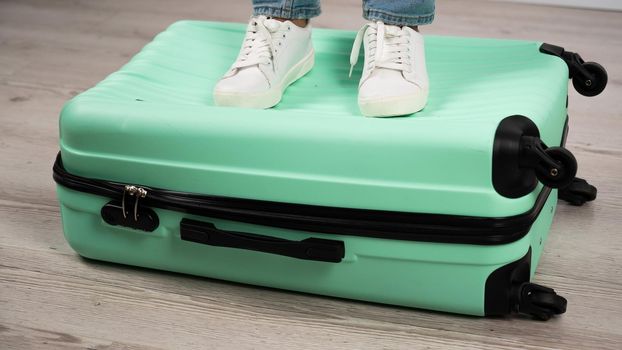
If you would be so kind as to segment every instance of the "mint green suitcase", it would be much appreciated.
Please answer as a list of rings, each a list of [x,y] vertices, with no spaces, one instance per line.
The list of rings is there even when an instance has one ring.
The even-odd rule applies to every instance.
[[[503,315],[521,311],[543,320],[565,311],[567,301],[550,289],[530,283],[548,234],[559,193],[576,205],[595,198],[595,188],[575,177],[576,161],[563,146],[567,123],[568,78],[585,95],[597,95],[607,83],[603,68],[559,47],[535,42],[427,36],[426,46],[431,88],[429,103],[421,113],[401,118],[364,118],[357,108],[357,78],[348,79],[348,59],[354,32],[316,29],[313,37],[316,54],[316,68],[288,89],[279,105],[269,111],[214,107],[211,90],[236,56],[246,27],[240,24],[184,21],[173,24],[120,70],[65,104],[60,121],[60,153],[54,166],[65,237],[78,254],[88,258],[197,275],[231,281],[353,299],[473,315]]]

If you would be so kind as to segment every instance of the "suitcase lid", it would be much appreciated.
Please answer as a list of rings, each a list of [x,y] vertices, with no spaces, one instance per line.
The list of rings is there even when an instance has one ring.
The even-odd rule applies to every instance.
[[[426,56],[431,83],[429,103],[423,111],[408,117],[374,119],[361,116],[357,104],[357,87],[361,66],[348,80],[349,54],[355,33],[346,31],[314,29],[313,37],[317,63],[310,73],[288,88],[279,106],[268,110],[256,110],[215,107],[211,98],[213,86],[237,56],[245,25],[182,20],[160,34],[125,66],[94,87],[68,102],[60,115],[61,151],[65,167],[70,173],[87,177],[200,194],[345,208],[488,217],[507,217],[527,212],[533,208],[541,188],[540,184],[531,194],[515,199],[500,196],[492,186],[492,155],[495,132],[500,121],[509,115],[527,115],[538,127],[542,138],[548,145],[559,145],[566,116],[568,69],[561,59],[538,52],[538,42],[426,36]]]

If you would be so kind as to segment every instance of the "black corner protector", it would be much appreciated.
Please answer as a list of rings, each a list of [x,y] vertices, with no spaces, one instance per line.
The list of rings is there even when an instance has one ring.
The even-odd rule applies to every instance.
[[[502,316],[517,312],[517,303],[515,293],[515,286],[530,281],[531,251],[531,246],[526,254],[518,260],[509,264],[503,266],[492,272],[486,280],[485,289],[485,301],[484,310],[486,316]]]
[[[126,213],[124,214],[122,205],[120,201],[111,201],[102,207],[100,213],[103,220],[108,224],[114,226],[121,226],[143,231],[150,232],[154,231],[159,225],[159,219],[156,213],[150,208],[139,206],[136,211],[136,216],[135,218],[133,208],[126,208]]]
[[[493,145],[492,176],[493,187],[501,195],[508,198],[519,198],[531,192],[536,188],[538,181],[533,169],[520,166],[521,160],[521,137],[526,136],[540,137],[539,131],[535,123],[525,116],[517,115],[513,115],[502,120],[498,126],[496,131]]]

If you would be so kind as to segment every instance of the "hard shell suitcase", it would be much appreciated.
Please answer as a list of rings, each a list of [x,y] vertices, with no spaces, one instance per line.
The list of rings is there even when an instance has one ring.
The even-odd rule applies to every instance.
[[[65,237],[73,248],[83,257],[252,284],[339,297],[473,315],[502,315],[520,311],[544,320],[565,311],[566,301],[551,289],[530,283],[547,237],[559,193],[576,205],[595,198],[595,188],[577,179],[575,158],[563,147],[567,124],[567,90],[569,77],[586,96],[599,93],[607,82],[603,68],[559,47],[537,42],[426,36],[426,52],[431,85],[429,104],[423,111],[407,117],[374,119],[360,116],[356,101],[358,79],[348,79],[348,58],[353,32],[316,29],[313,35],[316,57],[315,69],[288,88],[281,103],[268,111],[214,107],[211,97],[211,89],[236,56],[245,28],[239,24],[181,21],[160,34],[120,70],[65,104],[60,121],[60,153],[54,166]]]

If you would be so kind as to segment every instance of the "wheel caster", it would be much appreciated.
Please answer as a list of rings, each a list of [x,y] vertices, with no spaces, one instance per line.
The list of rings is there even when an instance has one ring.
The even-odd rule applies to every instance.
[[[577,170],[577,162],[574,156],[566,149],[562,147],[552,147],[544,149],[544,152],[548,159],[539,163],[535,168],[537,179],[546,186],[553,188],[562,188],[570,185],[575,177]]]
[[[548,147],[541,139],[536,125],[527,117],[516,115],[505,118],[499,125],[495,134],[493,149],[492,179],[495,190],[501,195],[508,198],[518,198],[532,192],[537,186],[539,181],[546,186],[552,188],[563,188],[569,185],[575,177],[577,170],[577,162],[572,153],[563,147]]]
[[[591,185],[585,180],[581,178],[574,178],[570,184],[564,188],[560,188],[558,194],[558,198],[567,201],[570,205],[581,206],[586,202],[595,200],[597,196],[597,188]]]
[[[538,320],[545,321],[549,320],[553,316],[565,313],[567,306],[567,301],[564,297],[557,295],[553,289],[529,282],[519,285],[516,290],[517,304],[517,310],[519,313],[529,315]]]
[[[608,80],[608,76],[604,67],[597,63],[593,62],[586,62],[581,64],[581,68],[588,74],[575,74],[572,79],[573,86],[577,92],[584,96],[595,96],[601,93],[606,87]]]
[[[569,76],[572,80],[573,85],[577,92],[585,96],[595,96],[601,93],[606,87],[608,79],[607,73],[603,66],[594,62],[585,62],[578,53],[567,51],[562,47],[545,43],[540,46],[540,52],[551,55],[557,56],[563,59],[567,65],[569,70]]]

